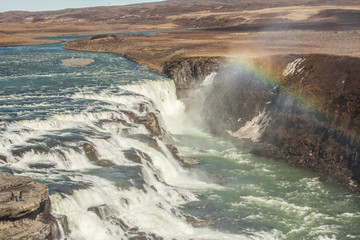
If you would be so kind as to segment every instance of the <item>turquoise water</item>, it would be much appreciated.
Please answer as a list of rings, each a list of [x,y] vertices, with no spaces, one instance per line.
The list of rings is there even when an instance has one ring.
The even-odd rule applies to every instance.
[[[172,81],[149,71],[117,54],[80,52],[64,50],[62,44],[0,48],[0,155],[5,156],[8,163],[0,163],[0,171],[28,175],[49,186],[54,213],[68,215],[71,232],[70,239],[125,239],[136,236],[136,231],[129,229],[137,228],[139,232],[145,232],[150,240],[152,234],[169,239],[360,239],[360,196],[349,193],[340,187],[320,182],[318,176],[313,172],[292,167],[287,164],[253,156],[245,149],[237,149],[225,140],[214,137],[190,123],[183,105],[176,98],[175,87]],[[159,117],[165,138],[157,138],[140,123],[134,122],[125,114],[129,111],[141,116],[147,113],[154,113]],[[202,164],[190,169],[183,169],[165,148],[164,140],[170,137],[182,154],[201,160]],[[64,67],[60,60],[68,58],[90,58],[96,60],[91,65],[79,67]],[[140,163],[130,161],[123,152],[136,151],[141,159]],[[96,151],[96,160],[86,155],[84,148],[90,144]],[[100,217],[87,209],[101,206],[107,206]],[[96,161],[106,160],[113,164],[100,167]],[[191,214],[198,221],[192,225],[188,219]],[[145,139],[151,139],[157,143],[156,147],[147,143]],[[58,39],[67,41],[78,37],[63,37]],[[116,220],[120,220],[129,227],[120,226]],[[152,161],[147,161],[145,155],[138,152],[146,153]]]
[[[234,148],[229,144],[219,139],[189,136],[182,136],[183,141],[190,142],[192,147],[185,147],[183,151],[195,158],[202,160],[205,164],[199,167],[212,174],[221,175],[220,182],[224,184],[224,189],[204,192],[209,198],[198,203],[191,203],[187,206],[187,210],[192,213],[199,214],[202,218],[211,220],[216,219],[216,226],[231,232],[255,234],[260,231],[273,233],[269,238],[284,239],[358,239],[360,232],[359,226],[360,220],[359,209],[360,205],[359,196],[350,194],[336,186],[322,183],[316,174],[308,170],[294,168],[285,163],[277,162],[268,159],[260,158]],[[209,149],[210,145],[210,153],[199,151],[201,149]],[[201,209],[202,205],[206,205],[206,210]]]

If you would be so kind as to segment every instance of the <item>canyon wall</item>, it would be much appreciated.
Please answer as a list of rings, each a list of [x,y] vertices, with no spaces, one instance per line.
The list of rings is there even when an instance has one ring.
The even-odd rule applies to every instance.
[[[257,143],[251,145],[253,154],[287,162],[293,165],[312,169],[319,173],[324,181],[345,184],[351,191],[359,191],[360,175],[360,68],[360,62],[358,58],[312,54],[314,55],[291,55],[264,57],[247,62],[240,62],[230,63],[219,71],[212,85],[208,86],[204,91],[206,95],[203,103],[202,114],[208,127],[213,133],[225,136],[231,135],[235,143],[239,145],[249,138]],[[181,76],[192,76],[193,68],[191,64],[179,64],[178,74],[170,75],[181,90],[186,83]],[[254,125],[258,125],[257,131],[261,133],[257,138],[252,138],[250,134]],[[189,86],[194,87],[195,80],[188,80]]]

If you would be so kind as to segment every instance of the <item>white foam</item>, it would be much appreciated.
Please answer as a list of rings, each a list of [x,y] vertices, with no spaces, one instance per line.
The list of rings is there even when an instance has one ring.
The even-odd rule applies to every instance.
[[[213,84],[214,79],[217,74],[216,72],[212,72],[212,73],[205,77],[205,78],[201,84],[199,85],[202,86],[208,86]]]
[[[194,127],[194,124],[189,117],[185,110],[185,106],[182,101],[177,99],[176,91],[176,87],[173,81],[169,80],[159,80],[155,81],[149,81],[141,83],[122,86],[120,88],[137,93],[147,97],[147,101],[151,100],[154,104],[154,107],[159,110],[162,118],[167,129],[172,133],[177,134],[189,132],[194,132],[199,131],[197,127]]]
[[[249,204],[252,204],[261,205],[262,207],[267,206],[267,207],[280,209],[289,214],[296,214],[299,216],[303,216],[310,212],[313,209],[307,206],[299,206],[295,204],[286,202],[284,199],[273,197],[266,197],[246,196],[240,197]]]
[[[75,191],[73,195],[63,198],[56,194],[51,196],[54,211],[68,216],[68,220],[72,231],[71,235],[72,239],[117,239],[125,237],[125,232],[115,223],[111,221],[112,216],[120,220],[130,227],[137,227],[141,232],[153,233],[159,236],[165,236],[166,239],[189,239],[193,238],[200,239],[247,239],[246,237],[218,232],[205,228],[194,228],[181,216],[181,212],[177,209],[177,206],[184,203],[184,193],[176,194],[176,190],[166,192],[166,195],[159,194],[149,187],[145,187],[146,192],[140,189],[131,188],[127,190],[121,190],[120,192],[114,184],[104,179],[93,176],[83,176],[84,180],[92,182],[93,186],[89,189]],[[88,211],[89,207],[100,206],[105,204],[111,210],[107,219],[100,219],[94,212]],[[163,197],[170,194],[175,194],[172,198],[165,199]]]

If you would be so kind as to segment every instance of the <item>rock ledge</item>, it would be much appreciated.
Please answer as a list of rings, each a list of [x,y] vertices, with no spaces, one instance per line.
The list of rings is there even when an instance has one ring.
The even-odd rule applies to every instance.
[[[33,181],[30,177],[0,174],[0,239],[6,239],[10,240],[21,239],[54,239],[65,234],[66,233],[60,233],[58,225],[61,224],[63,229],[64,229],[68,232],[66,216],[53,217],[50,212],[50,200],[47,187],[44,185]],[[16,197],[21,190],[22,194],[22,198],[16,201]],[[12,198],[12,193],[14,194],[15,198]]]

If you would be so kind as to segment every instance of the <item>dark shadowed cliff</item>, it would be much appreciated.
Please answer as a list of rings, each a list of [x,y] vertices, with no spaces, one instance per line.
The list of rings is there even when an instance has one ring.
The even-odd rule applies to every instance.
[[[356,190],[360,181],[360,88],[360,62],[358,58],[322,55],[291,55],[256,59],[251,68],[241,64],[235,67],[231,65],[219,72],[204,101],[203,113],[207,124],[214,133],[225,135],[229,133],[235,137],[234,142],[242,142],[247,132],[251,131],[251,125],[258,125],[261,135],[255,140],[260,143],[252,149],[254,154],[288,162],[294,165],[312,169],[320,173],[322,180],[347,184],[352,190]]]

